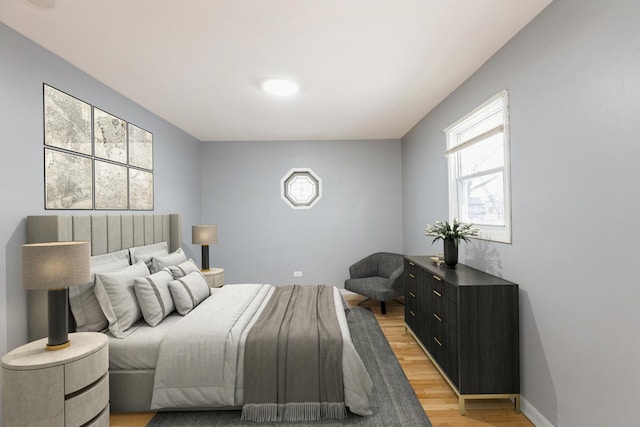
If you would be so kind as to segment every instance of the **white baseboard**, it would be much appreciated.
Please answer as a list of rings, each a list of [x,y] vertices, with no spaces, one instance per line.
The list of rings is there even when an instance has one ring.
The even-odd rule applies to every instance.
[[[529,402],[525,398],[521,396],[521,412],[537,427],[556,427],[548,420]]]

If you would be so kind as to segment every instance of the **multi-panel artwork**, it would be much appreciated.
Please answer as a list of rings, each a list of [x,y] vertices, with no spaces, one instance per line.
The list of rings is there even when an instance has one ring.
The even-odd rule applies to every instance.
[[[45,205],[45,209],[145,210],[153,210],[154,203],[153,180],[153,134],[122,119],[54,88],[44,83]]]

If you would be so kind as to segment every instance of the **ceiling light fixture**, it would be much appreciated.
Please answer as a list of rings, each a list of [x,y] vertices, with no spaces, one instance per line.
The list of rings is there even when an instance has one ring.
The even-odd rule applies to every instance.
[[[27,0],[31,3],[44,8],[53,8],[55,5],[55,0]]]
[[[294,82],[289,80],[279,79],[268,79],[263,82],[262,87],[267,93],[278,96],[289,96],[294,94],[298,92],[299,86]]]

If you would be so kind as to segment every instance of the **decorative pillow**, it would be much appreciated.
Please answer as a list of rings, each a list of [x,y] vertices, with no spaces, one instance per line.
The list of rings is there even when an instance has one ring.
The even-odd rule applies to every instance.
[[[129,248],[129,252],[131,257],[131,263],[134,264],[140,260],[142,260],[146,263],[148,268],[151,269],[151,264],[153,256],[165,256],[169,254],[167,244],[167,242],[160,242],[153,244]]]
[[[171,272],[166,268],[148,276],[135,278],[134,284],[135,294],[144,319],[150,326],[156,326],[169,314],[175,310],[174,304],[172,298],[169,288],[169,284],[173,279]]]
[[[178,265],[168,267],[172,274],[174,279],[178,279],[183,277],[193,272],[200,271],[197,265],[194,260],[190,259]]]
[[[183,277],[169,283],[169,287],[176,309],[180,315],[184,315],[188,314],[194,308],[212,293],[205,278],[198,270],[190,273]]]
[[[154,273],[159,271],[166,267],[173,266],[177,265],[187,260],[183,250],[179,248],[174,252],[164,256],[153,256],[152,261],[151,272]]]
[[[133,265],[117,271],[109,273],[96,273],[95,287],[94,290],[102,311],[107,319],[109,330],[114,337],[119,338],[123,338],[130,334],[133,330],[125,333],[132,325],[142,317],[140,308],[135,297],[134,284],[136,278],[149,275],[150,273],[146,265],[143,261],[139,261]]]
[[[91,257],[90,262],[90,282],[86,284],[69,287],[69,303],[76,325],[76,330],[80,332],[96,332],[101,331],[107,328],[108,322],[101,309],[94,291],[95,277],[95,273],[102,272],[109,272],[121,269],[130,265],[128,249],[115,252]]]

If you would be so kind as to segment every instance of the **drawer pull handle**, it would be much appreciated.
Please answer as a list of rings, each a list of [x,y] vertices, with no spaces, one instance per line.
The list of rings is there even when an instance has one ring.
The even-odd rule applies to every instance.
[[[433,292],[436,296],[440,297],[442,296],[441,293],[437,292],[439,291],[433,290]]]
[[[416,317],[415,313],[414,312],[410,310],[409,312],[411,316]]]
[[[416,265],[412,262],[410,261],[409,260],[409,265],[413,267],[414,266]]]
[[[441,347],[443,346],[441,342],[435,337],[433,337],[433,338],[437,344]]]
[[[416,297],[415,294],[414,294],[411,292],[409,292],[410,296],[414,298]]]
[[[434,313],[433,315],[437,320],[441,322],[442,320],[438,315]]]
[[[410,273],[409,276],[413,279],[415,279],[415,276],[414,275]]]
[[[438,281],[442,281],[442,279],[435,275],[433,275],[433,278]]]

